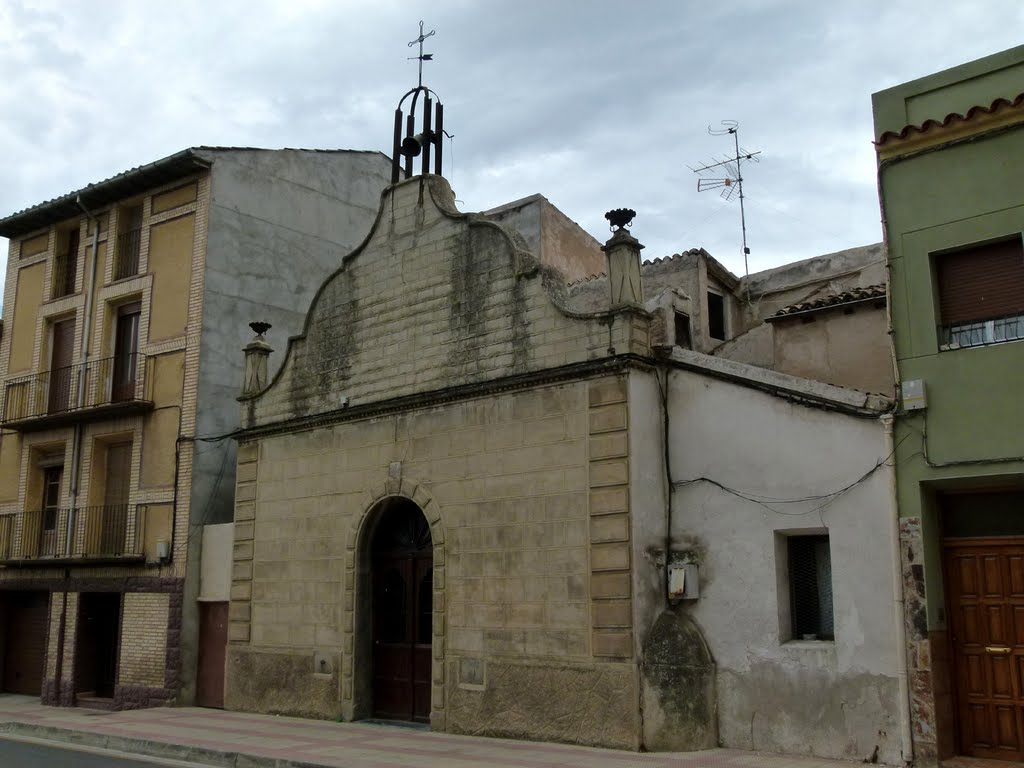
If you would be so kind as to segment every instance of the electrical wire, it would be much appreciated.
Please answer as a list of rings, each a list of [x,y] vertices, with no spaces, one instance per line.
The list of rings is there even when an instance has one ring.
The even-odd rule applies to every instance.
[[[729,494],[756,504],[775,514],[787,516],[803,516],[819,513],[835,500],[855,487],[866,481],[879,469],[884,466],[895,466],[889,462],[895,455],[897,450],[909,435],[905,435],[894,447],[892,451],[854,481],[830,493],[793,498],[779,498],[737,490],[709,477],[702,476],[686,480],[677,481],[672,484],[673,488],[680,488],[699,483],[707,483]],[[822,503],[810,509],[797,512],[785,511],[777,509],[769,504],[791,504],[812,502],[821,501]]]

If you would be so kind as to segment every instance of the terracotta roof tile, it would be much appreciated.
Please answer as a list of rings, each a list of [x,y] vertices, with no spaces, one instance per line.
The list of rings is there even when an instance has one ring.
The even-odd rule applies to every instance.
[[[950,113],[941,121],[930,119],[918,126],[908,125],[898,132],[892,131],[885,131],[875,143],[877,147],[891,141],[904,139],[913,133],[922,134],[933,128],[943,128],[955,123],[960,123],[969,121],[980,115],[990,115],[1007,108],[1017,108],[1024,105],[1024,92],[1012,100],[1004,98],[998,98],[988,106],[974,106],[965,113]]]
[[[810,301],[800,302],[787,306],[777,311],[770,319],[811,312],[858,302],[881,299],[886,299],[886,286],[882,283],[827,295]]]

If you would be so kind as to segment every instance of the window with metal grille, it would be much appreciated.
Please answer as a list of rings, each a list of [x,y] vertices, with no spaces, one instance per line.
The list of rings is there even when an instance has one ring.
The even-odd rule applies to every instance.
[[[935,271],[938,287],[940,327],[940,342],[944,348],[969,347],[1024,339],[1024,245],[1019,235],[1010,239],[971,247],[935,256]]]
[[[788,561],[791,607],[791,637],[796,640],[834,640],[832,573],[830,556],[829,539],[828,535],[788,536]]]

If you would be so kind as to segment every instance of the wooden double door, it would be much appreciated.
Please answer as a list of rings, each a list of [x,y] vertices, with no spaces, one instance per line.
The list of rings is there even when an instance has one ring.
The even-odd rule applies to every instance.
[[[960,752],[974,757],[1024,761],[1024,537],[997,537],[988,539],[947,540],[945,546],[945,576],[950,622],[954,681]]]
[[[430,715],[433,572],[432,546],[428,526],[419,509],[411,503],[385,513],[375,536],[371,577],[373,586],[373,712],[375,717],[428,723]]]

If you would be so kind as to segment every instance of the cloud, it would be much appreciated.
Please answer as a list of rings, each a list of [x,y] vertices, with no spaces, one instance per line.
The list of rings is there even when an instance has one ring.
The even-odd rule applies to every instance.
[[[716,5],[668,0],[634,2],[522,0],[514,5],[471,0],[422,2],[330,2],[318,0],[139,3],[68,4],[59,0],[7,0],[0,11],[0,97],[6,108],[0,124],[0,216],[16,211],[193,145],[342,147],[390,152],[392,112],[402,94],[416,82],[415,39],[420,18],[437,33],[426,41],[425,81],[444,99],[446,127],[456,137],[446,149],[447,172],[466,210],[482,210],[539,191],[601,240],[608,233],[603,211],[624,205],[638,210],[634,231],[649,258],[703,245],[735,271],[742,271],[738,206],[698,191],[688,166],[729,152],[728,138],[709,136],[707,126],[738,119],[743,145],[763,154],[745,173],[752,270],[881,239],[874,176],[870,93],[1019,43],[1024,7],[1016,0],[948,4],[842,0],[828,4],[751,0]]]

